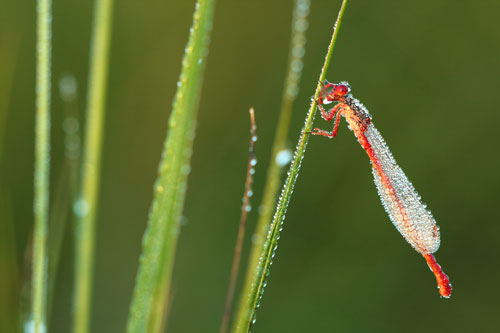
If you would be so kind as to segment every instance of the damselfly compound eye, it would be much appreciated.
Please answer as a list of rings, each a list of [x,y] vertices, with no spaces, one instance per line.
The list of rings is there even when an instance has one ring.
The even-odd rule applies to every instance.
[[[340,96],[344,96],[348,94],[350,90],[351,89],[347,86],[343,84],[340,84],[335,87],[336,95]]]

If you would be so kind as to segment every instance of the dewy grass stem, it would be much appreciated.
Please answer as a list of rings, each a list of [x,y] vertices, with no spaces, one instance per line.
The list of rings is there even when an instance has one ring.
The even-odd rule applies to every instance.
[[[291,197],[305,151],[309,134],[312,128],[316,107],[316,102],[321,90],[321,82],[325,80],[328,67],[330,63],[341,22],[347,4],[347,0],[343,0],[334,28],[332,36],[325,59],[313,99],[306,117],[304,128],[297,144],[295,153],[288,172],[288,176],[282,189],[275,214],[263,246],[258,266],[252,282],[252,287],[247,299],[242,308],[239,310],[235,332],[246,332],[250,330],[251,326],[256,321],[256,312],[264,290],[265,282],[270,270],[270,266],[276,250],[280,232]]]
[[[254,110],[252,107],[250,110],[250,133],[249,156],[247,167],[245,186],[241,211],[240,220],[236,243],[234,251],[233,259],[230,276],[223,314],[221,322],[220,333],[226,333],[228,328],[231,313],[235,290],[239,269],[245,232],[246,223],[249,212],[251,208],[250,200],[252,193],[253,176],[255,172],[255,166],[257,162],[255,155],[255,143],[257,139],[256,131],[255,114]]]
[[[37,6],[37,70],[36,133],[35,156],[34,203],[34,213],[35,221],[33,243],[33,265],[31,307],[33,333],[43,333],[46,329],[47,301],[47,248],[49,193],[50,167],[50,113],[51,75],[51,0],[39,0]]]
[[[139,264],[135,287],[126,330],[131,333],[156,332],[162,331],[167,304],[171,291],[171,278],[186,189],[195,130],[196,116],[200,99],[203,75],[207,56],[215,4],[215,0],[198,0],[193,18],[193,23],[182,64],[182,68],[172,112],[170,116],[167,136],[155,186],[155,190],[147,228],[143,238],[143,248]]]
[[[78,333],[85,333],[89,331],[90,311],[93,269],[95,238],[95,221],[97,213],[101,157],[104,114],[108,69],[108,59],[111,29],[112,13],[112,0],[95,0],[94,17],[90,57],[90,74],[88,87],[84,152],[81,167],[80,191],[74,206],[74,212],[77,220],[75,241],[76,241],[75,293],[74,298],[74,315],[73,332]]]
[[[308,17],[310,5],[310,0],[296,0],[292,19],[291,40],[288,59],[287,74],[285,81],[283,94],[281,108],[271,155],[271,160],[267,172],[267,177],[262,201],[258,210],[259,214],[256,229],[252,237],[252,243],[248,265],[242,292],[241,291],[239,310],[243,309],[247,300],[246,295],[250,294],[254,274],[259,264],[259,259],[267,232],[271,223],[273,210],[279,188],[283,167],[288,164],[278,161],[278,154],[285,151],[285,146],[291,118],[292,107],[299,90],[299,84],[303,66],[303,59],[305,52],[306,32],[308,24]]]

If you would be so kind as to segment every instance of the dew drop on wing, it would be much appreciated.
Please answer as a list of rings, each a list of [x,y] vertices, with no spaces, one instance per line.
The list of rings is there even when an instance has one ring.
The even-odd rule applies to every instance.
[[[373,124],[370,124],[365,133],[366,137],[371,145],[383,171],[383,177],[388,178],[383,181],[376,168],[374,163],[373,173],[375,182],[381,201],[393,224],[402,235],[414,249],[423,254],[435,252],[439,246],[439,235],[435,232],[437,225],[431,213],[422,202],[415,189],[402,170],[397,164],[388,147],[384,140]],[[392,186],[389,188],[384,184],[387,180]]]

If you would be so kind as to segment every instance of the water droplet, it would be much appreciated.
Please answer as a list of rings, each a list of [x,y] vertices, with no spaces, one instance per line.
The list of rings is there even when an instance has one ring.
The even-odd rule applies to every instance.
[[[308,23],[307,20],[303,19],[298,19],[300,20],[297,20],[295,25],[295,29],[300,32],[304,32],[306,31],[308,27]]]
[[[68,134],[73,134],[79,130],[79,124],[78,120],[74,117],[66,117],[63,121],[62,127],[63,125],[63,130]]]
[[[191,170],[191,169],[190,165],[186,165],[182,166],[181,172],[185,175],[189,174]]]
[[[62,100],[69,101],[75,98],[77,91],[77,82],[75,77],[71,74],[66,74],[60,79],[59,84],[59,88]]]
[[[82,199],[79,199],[74,203],[73,208],[74,214],[78,216],[78,217],[82,217],[86,216],[89,212],[90,208],[88,203],[86,200]]]
[[[181,226],[185,226],[188,222],[188,218],[185,216],[181,216],[179,220],[179,225]]]
[[[35,329],[35,324],[34,320],[30,319],[30,320],[24,323],[24,332],[27,333],[37,332],[44,333],[46,332],[46,326],[42,323],[39,324],[36,330]]]
[[[276,159],[275,162],[281,167],[285,166],[291,161],[292,155],[291,151],[288,149],[283,149],[276,155]]]
[[[257,160],[255,158],[251,160],[250,163],[251,166],[255,166],[257,164]]]

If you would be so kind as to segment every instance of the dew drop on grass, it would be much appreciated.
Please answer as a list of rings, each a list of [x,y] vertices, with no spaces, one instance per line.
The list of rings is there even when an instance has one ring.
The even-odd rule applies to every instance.
[[[82,217],[86,216],[89,212],[90,208],[88,203],[86,200],[82,199],[78,199],[74,204],[73,206],[73,210],[74,214],[78,216],[78,217]]]
[[[302,70],[303,66],[303,62],[297,59],[294,59],[291,64],[292,70],[298,72]]]
[[[79,121],[74,117],[66,117],[63,121],[63,128],[64,132],[68,135],[75,134],[79,129]]]
[[[276,156],[275,162],[279,165],[277,166],[283,167],[285,166],[291,161],[292,155],[291,151],[288,149],[284,149],[280,151]]]
[[[46,327],[42,322],[38,327],[37,326],[38,330],[35,330],[35,324],[33,320],[31,318],[29,321],[25,322],[24,327],[24,332],[29,333],[35,332],[46,333]]]
[[[191,172],[191,168],[190,165],[184,165],[181,170],[182,174],[187,175]]]
[[[59,82],[59,89],[61,97],[66,102],[74,100],[76,96],[77,92],[77,82],[74,76],[70,74],[67,74],[63,76]]]
[[[185,226],[188,222],[188,218],[185,216],[180,216],[179,223],[180,226]]]

